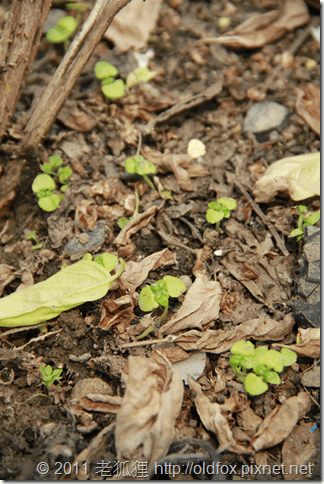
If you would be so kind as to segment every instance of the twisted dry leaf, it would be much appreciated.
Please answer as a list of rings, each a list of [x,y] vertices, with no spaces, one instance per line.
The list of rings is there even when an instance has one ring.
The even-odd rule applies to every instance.
[[[304,0],[286,0],[280,10],[275,10],[262,14],[256,14],[231,31],[220,37],[214,40],[223,45],[238,49],[243,48],[254,49],[259,48],[280,38],[286,33],[295,29],[307,23],[309,19],[308,10]]]
[[[117,459],[138,460],[148,461],[150,465],[165,456],[174,436],[175,421],[181,409],[183,394],[183,384],[178,373],[173,373],[170,362],[160,352],[154,351],[151,358],[129,356],[129,372],[126,389],[121,408],[116,418],[115,441],[117,453]]]
[[[172,334],[184,329],[196,327],[201,328],[211,321],[215,320],[218,316],[220,308],[220,304],[222,299],[222,292],[220,284],[216,281],[210,281],[206,274],[202,274],[197,277],[192,285],[189,289],[185,297],[183,304],[174,317],[160,328],[158,338],[165,334]]]
[[[188,379],[190,388],[195,394],[195,404],[199,415],[205,427],[216,434],[218,440],[221,447],[227,449],[232,452],[243,453],[252,453],[249,449],[237,444],[234,438],[228,422],[226,418],[222,413],[222,408],[223,406],[215,402],[211,403],[206,395],[204,395],[199,384],[189,376]]]
[[[252,439],[252,445],[255,451],[259,451],[262,449],[272,447],[283,441],[292,431],[298,421],[305,416],[311,407],[311,401],[308,393],[304,392],[300,392],[297,396],[292,397],[285,401],[283,405],[277,407],[264,419],[257,432]]]

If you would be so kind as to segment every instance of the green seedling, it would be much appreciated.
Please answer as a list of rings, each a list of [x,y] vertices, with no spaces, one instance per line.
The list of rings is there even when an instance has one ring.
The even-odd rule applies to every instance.
[[[317,223],[320,218],[320,211],[318,211],[311,213],[308,217],[304,217],[308,214],[308,210],[306,206],[302,205],[298,205],[299,217],[297,224],[297,228],[292,231],[289,235],[289,237],[297,237],[297,241],[300,241],[304,236],[304,230],[306,226],[312,226]]]
[[[216,224],[216,231],[219,231],[220,221],[224,218],[230,218],[230,211],[236,208],[237,204],[235,200],[231,198],[223,197],[216,201],[217,202],[212,202],[208,204],[209,208],[206,213],[206,219],[209,223]]]
[[[244,382],[244,386],[247,392],[254,396],[264,393],[268,388],[268,383],[273,384],[280,384],[281,380],[278,374],[282,372],[284,368],[291,365],[296,362],[297,356],[295,352],[287,348],[282,348],[280,352],[273,350],[268,350],[267,346],[262,346],[255,348],[254,344],[249,341],[242,340],[237,342],[232,346],[231,351],[233,355],[230,359],[230,363],[235,374],[240,381]],[[254,371],[248,373],[248,370]]]
[[[63,164],[63,160],[59,154],[55,155],[53,155],[49,157],[49,161],[41,165],[41,171],[42,171],[47,174],[51,175],[55,175],[56,170]]]
[[[133,71],[128,74],[126,80],[126,85],[129,89],[139,83],[148,82],[155,77],[157,73],[153,71],[152,71],[147,67],[138,67]]]
[[[122,229],[124,228],[127,223],[136,217],[139,213],[139,196],[137,190],[135,190],[135,203],[136,201],[135,209],[133,215],[129,218],[119,218],[117,222],[119,227]]]
[[[138,83],[143,82],[147,82],[156,76],[156,72],[151,71],[146,67],[139,67],[130,73],[128,75],[126,79],[126,86],[122,79],[115,79],[119,73],[118,69],[106,61],[101,61],[96,63],[94,69],[94,73],[98,80],[101,80],[101,89],[104,95],[108,99],[116,99],[125,95],[126,87],[129,89]]]
[[[49,29],[46,35],[47,40],[51,43],[63,43],[65,51],[67,50],[69,44],[69,40],[77,30],[79,25],[78,20],[71,16],[67,16],[58,20],[57,25],[53,28]]]
[[[141,175],[152,190],[156,190],[152,182],[147,175],[156,173],[156,167],[151,161],[147,160],[141,155],[136,155],[126,159],[125,166],[125,170],[129,173],[136,173],[139,175]]]
[[[46,367],[42,366],[40,366],[40,371],[42,375],[43,379],[43,383],[46,387],[47,389],[56,381],[58,381],[62,379],[61,375],[62,371],[62,369],[57,369],[53,370],[51,366],[47,365]]]
[[[111,99],[116,99],[122,97],[125,93],[125,85],[124,81],[120,79],[116,80],[114,79],[119,73],[118,69],[106,61],[102,61],[95,64],[94,71],[96,78],[102,82],[101,89],[106,98]]]
[[[35,230],[26,235],[26,240],[32,240],[37,244],[32,246],[32,250],[42,249],[43,245],[43,244],[40,243],[36,237],[36,232]]]
[[[32,286],[4,297],[0,298],[0,327],[10,327],[27,326],[41,323],[56,317],[61,313],[87,302],[100,299],[106,295],[112,282],[118,278],[125,268],[125,262],[119,258],[120,267],[116,268],[119,261],[115,255],[107,253],[96,258],[93,262],[91,254],[86,254],[81,261],[66,267],[47,279]],[[111,275],[113,268],[116,272]]]
[[[170,276],[165,276],[165,277],[157,282],[157,283],[143,288],[140,293],[138,303],[142,311],[149,312],[161,305],[164,309],[159,319],[159,325],[167,313],[169,305],[169,297],[178,297],[185,292],[186,287],[183,281],[176,277]],[[154,330],[154,326],[152,325],[143,333],[136,338],[137,340],[141,339]]]
[[[70,183],[69,178],[73,172],[70,167],[61,167],[63,161],[60,155],[54,155],[49,157],[49,162],[42,164],[41,169],[45,174],[38,175],[34,180],[32,187],[33,192],[39,197],[38,204],[43,210],[48,212],[56,210],[63,197],[63,194],[58,195],[52,191],[56,188],[56,183],[50,175],[54,176],[58,175],[58,180],[61,185],[60,190],[64,193]]]

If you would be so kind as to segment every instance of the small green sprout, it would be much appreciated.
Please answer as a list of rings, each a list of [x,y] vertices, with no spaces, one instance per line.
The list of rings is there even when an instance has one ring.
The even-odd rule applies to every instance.
[[[135,190],[135,203],[136,201],[135,209],[133,215],[129,218],[119,218],[117,222],[119,227],[122,229],[124,228],[126,224],[137,216],[139,212],[139,196],[137,190]]]
[[[237,202],[231,198],[223,197],[214,202],[208,204],[209,209],[207,211],[206,215],[206,219],[209,223],[216,224],[216,231],[220,230],[219,229],[220,221],[224,218],[230,218],[230,211],[236,208]]]
[[[284,368],[291,365],[296,362],[297,356],[295,352],[287,348],[282,348],[280,352],[273,350],[268,350],[267,346],[262,346],[255,348],[254,344],[249,341],[241,341],[236,342],[232,347],[230,352],[234,354],[230,359],[230,363],[235,374],[240,381],[244,382],[244,386],[247,392],[253,396],[260,395],[268,390],[268,383],[273,384],[280,384],[281,382],[278,373],[282,372]],[[253,370],[254,372],[247,373],[248,370]]]
[[[116,80],[114,79],[119,73],[118,69],[106,61],[102,61],[95,64],[94,71],[95,75],[97,79],[102,81],[101,89],[106,98],[111,99],[116,99],[122,97],[125,93],[125,85],[124,81],[120,79]]]
[[[135,156],[128,158],[125,163],[125,168],[128,173],[136,173],[139,175],[141,175],[152,190],[156,190],[152,182],[147,175],[156,173],[156,167],[151,161],[147,160],[141,155],[135,155]]]
[[[49,157],[49,162],[45,163],[41,166],[41,170],[46,173],[37,176],[34,180],[32,186],[33,193],[36,193],[39,199],[38,204],[43,210],[48,212],[56,210],[63,197],[63,194],[58,195],[52,191],[56,188],[56,183],[50,175],[58,175],[58,182],[62,185],[60,188],[61,192],[65,192],[70,183],[69,178],[73,172],[70,167],[61,167],[63,161],[60,155],[54,155]],[[58,173],[55,173],[56,169]]]
[[[62,369],[57,369],[53,370],[51,366],[47,365],[46,367],[42,366],[40,366],[40,371],[42,375],[43,379],[43,383],[46,387],[47,389],[56,381],[58,381],[62,379],[61,375],[62,371]]]
[[[67,16],[58,20],[57,25],[53,28],[49,29],[46,36],[47,40],[51,43],[64,43],[64,49],[67,50],[68,46],[69,40],[78,28],[79,24],[78,20],[71,16]]]
[[[63,164],[63,161],[60,155],[58,153],[57,155],[53,155],[49,157],[49,161],[41,166],[41,171],[50,175],[55,175],[55,171]]]
[[[136,84],[144,82],[148,82],[155,77],[157,73],[153,71],[152,71],[147,67],[138,67],[133,71],[128,74],[126,80],[126,85],[129,89],[136,85]]]
[[[317,211],[312,213],[306,218],[304,217],[308,214],[308,210],[306,206],[302,205],[298,205],[299,217],[297,224],[297,228],[292,231],[289,235],[289,237],[297,237],[297,241],[300,241],[304,236],[304,228],[307,226],[312,226],[317,223],[317,222],[320,218],[320,211]]]
[[[176,277],[170,276],[165,276],[165,277],[157,282],[157,283],[143,288],[140,293],[138,302],[142,311],[149,312],[161,305],[164,309],[159,319],[159,325],[167,313],[169,305],[169,297],[178,297],[185,292],[186,287],[183,281]],[[136,338],[138,340],[143,338],[150,332],[154,330],[154,326],[152,325],[143,333]]]
[[[35,230],[26,235],[26,240],[32,240],[37,244],[32,246],[32,250],[42,249],[43,245],[38,240],[36,236],[36,232]]]
[[[119,73],[118,69],[106,61],[100,61],[95,64],[94,73],[98,80],[101,80],[101,89],[104,95],[108,99],[116,99],[124,96],[127,87],[129,89],[138,83],[143,82],[147,82],[156,76],[156,72],[151,71],[146,67],[140,67],[129,73],[126,79],[126,86],[122,79],[115,79]]]

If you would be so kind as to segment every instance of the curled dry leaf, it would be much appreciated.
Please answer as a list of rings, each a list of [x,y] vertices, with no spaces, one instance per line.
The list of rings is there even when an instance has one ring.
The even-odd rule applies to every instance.
[[[154,351],[151,358],[129,356],[129,372],[126,389],[121,408],[116,418],[115,439],[117,454],[117,459],[138,460],[148,461],[150,465],[166,455],[174,436],[175,422],[180,412],[183,398],[183,384],[178,373],[173,373],[170,362],[158,352]]]
[[[155,206],[152,206],[144,212],[138,215],[134,218],[129,221],[114,240],[113,243],[118,247],[128,245],[130,242],[130,237],[139,231],[143,228],[146,227],[153,218],[159,207]]]
[[[153,0],[149,6],[141,0],[134,0],[124,7],[113,19],[109,28],[104,35],[104,38],[109,40],[115,44],[119,52],[125,52],[133,47],[138,50],[146,46],[149,35],[154,28],[158,19],[161,0]]]
[[[145,158],[151,161],[165,171],[170,171],[174,173],[176,181],[180,188],[186,191],[192,191],[192,185],[189,178],[199,177],[209,175],[209,173],[200,163],[192,164],[192,158],[188,153],[184,154],[172,154],[168,150],[163,154],[158,151],[145,146],[141,151],[141,152]]]
[[[216,435],[221,448],[224,448],[232,452],[243,453],[250,453],[252,451],[236,443],[226,417],[222,413],[222,406],[216,402],[212,403],[209,401],[208,397],[204,395],[200,385],[189,376],[188,379],[190,388],[195,394],[195,403],[197,411],[205,427]]]
[[[256,203],[267,203],[274,200],[276,196],[279,192],[288,192],[292,199],[296,201],[303,200],[316,195],[320,196],[320,152],[305,154],[283,159],[272,163],[263,176],[257,180],[253,190]]]
[[[316,328],[309,328],[305,329],[299,328],[298,329],[297,339],[298,343],[290,345],[284,345],[276,344],[272,346],[286,347],[294,351],[299,355],[304,356],[311,358],[320,358],[320,329]]]
[[[217,319],[220,309],[220,305],[222,298],[222,294],[221,285],[216,281],[210,281],[208,276],[204,274],[200,274],[196,279],[188,291],[182,305],[174,317],[160,328],[159,333],[159,337],[166,334],[172,334],[187,328],[197,327],[201,328],[211,321]]]
[[[291,432],[299,420],[305,416],[311,407],[311,402],[309,394],[305,392],[301,392],[296,396],[292,397],[285,401],[283,405],[277,407],[264,419],[257,432],[252,439],[252,445],[255,451],[259,451],[262,449],[272,447],[283,441]]]
[[[291,331],[294,324],[294,320],[290,315],[286,315],[282,321],[278,322],[266,317],[257,318],[238,325],[231,330],[214,330],[210,329],[200,332],[196,330],[192,330],[182,334],[177,337],[176,344],[186,351],[195,350],[199,349],[207,352],[219,354],[230,350],[234,343],[243,339],[251,337],[256,340],[260,341],[275,340],[281,340]]]
[[[129,295],[126,295],[114,300],[109,299],[101,303],[102,308],[101,319],[99,325],[100,328],[106,331],[110,330],[112,326],[121,323],[129,323],[136,318],[133,310],[135,303],[134,298]]]
[[[304,90],[298,89],[297,90],[296,109],[298,113],[306,122],[317,135],[320,136],[320,88],[313,84],[309,83],[305,86]]]
[[[243,48],[254,49],[259,48],[280,38],[286,33],[291,31],[307,23],[309,19],[308,9],[303,0],[287,0],[282,4],[281,9],[275,10],[262,14],[258,14],[254,15],[234,29],[223,36],[217,38],[217,42],[236,49]]]
[[[156,252],[144,258],[142,261],[138,262],[130,261],[126,262],[125,269],[122,275],[123,277],[119,279],[120,285],[125,287],[133,291],[145,281],[150,271],[155,270],[161,267],[168,265],[172,265],[176,263],[176,255],[168,249],[163,249],[162,251]]]

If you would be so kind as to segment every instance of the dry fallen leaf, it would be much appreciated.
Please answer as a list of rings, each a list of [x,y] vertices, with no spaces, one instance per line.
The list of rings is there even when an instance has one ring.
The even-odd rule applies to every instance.
[[[257,432],[252,439],[252,445],[255,451],[267,448],[272,447],[283,441],[291,432],[299,420],[305,416],[311,407],[311,401],[308,393],[304,392],[300,392],[297,396],[292,397],[285,401],[283,405],[277,407],[264,419]]]
[[[133,310],[135,305],[134,299],[129,295],[125,295],[115,300],[109,299],[101,303],[102,309],[101,319],[99,325],[100,328],[106,331],[110,330],[112,326],[122,323],[129,325],[131,321],[135,319],[136,317]]]
[[[216,281],[210,281],[208,276],[206,274],[202,274],[197,277],[192,285],[189,289],[182,305],[175,315],[159,329],[158,337],[167,334],[172,334],[184,329],[196,327],[201,328],[209,322],[217,319],[220,308],[220,303],[222,299],[222,294],[221,285]]]
[[[168,249],[163,249],[162,251],[156,252],[144,258],[142,261],[138,262],[130,261],[126,262],[125,269],[119,279],[119,284],[123,287],[127,288],[133,292],[139,286],[145,281],[150,271],[155,270],[161,267],[168,265],[172,265],[176,263],[176,254],[172,252]]]
[[[123,8],[114,18],[104,36],[104,38],[109,40],[114,43],[119,52],[125,52],[133,47],[137,50],[145,47],[148,37],[155,26],[158,18],[161,0],[152,0],[149,5],[141,0],[133,0]]]
[[[299,355],[306,356],[310,358],[320,358],[320,329],[316,328],[308,328],[306,329],[298,328],[297,341],[301,341],[298,344],[287,345],[273,344],[274,349],[276,346],[289,348],[294,351]]]
[[[298,89],[297,90],[296,109],[298,113],[306,122],[317,135],[320,136],[320,88],[313,84],[309,83],[305,86],[304,90]]]
[[[78,108],[76,101],[71,100],[67,100],[57,115],[57,119],[63,123],[67,127],[76,131],[85,132],[90,131],[94,129],[97,123],[97,119],[91,117],[86,113]]]
[[[252,451],[236,443],[226,417],[222,413],[222,409],[223,405],[218,404],[217,402],[211,403],[206,395],[204,395],[200,385],[189,376],[188,379],[190,388],[195,394],[195,403],[197,411],[205,427],[210,431],[214,432],[221,448],[225,448],[231,452],[244,453],[249,453]]]
[[[186,351],[201,349],[200,350],[218,354],[223,353],[230,350],[234,343],[243,339],[251,337],[256,340],[260,341],[275,340],[280,340],[291,331],[294,324],[293,319],[288,313],[283,320],[279,322],[266,317],[257,318],[235,326],[232,330],[216,330],[208,329],[202,332],[195,330],[189,331],[178,336],[175,343]]]
[[[302,422],[296,426],[283,443],[282,452],[282,460],[286,467],[286,469],[293,469],[292,473],[285,472],[284,476],[284,480],[307,480],[314,479],[314,461],[319,451],[321,443],[320,440],[320,429],[318,428],[312,432],[313,422]],[[303,475],[297,472],[302,466],[307,466],[310,473],[309,473]],[[311,466],[307,465],[311,462]]]
[[[174,436],[176,418],[180,412],[183,398],[183,384],[178,373],[172,373],[170,361],[155,350],[150,358],[129,356],[129,371],[126,389],[121,408],[116,418],[115,439],[115,444],[117,452],[117,459],[138,460],[148,461],[149,465],[165,457]]]
[[[315,152],[282,159],[271,164],[262,177],[258,179],[254,187],[253,192],[256,203],[268,203],[274,200],[276,196],[279,192],[288,192],[292,199],[296,201],[303,200],[316,195],[320,195],[320,152]]]
[[[286,33],[292,31],[308,22],[309,18],[308,10],[304,0],[286,0],[281,7],[281,9],[275,10],[262,14],[255,14],[236,28],[222,36],[214,40],[223,45],[237,49],[242,48],[254,49],[259,48],[280,38]]]
[[[130,237],[139,231],[143,228],[146,227],[153,218],[159,207],[155,206],[152,206],[143,213],[141,213],[134,218],[129,221],[114,240],[113,243],[118,247],[125,245],[128,245],[130,241]]]

